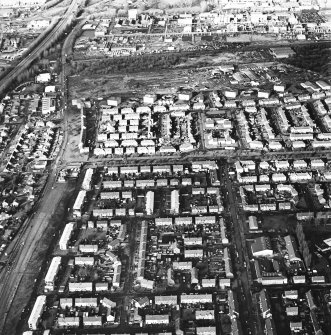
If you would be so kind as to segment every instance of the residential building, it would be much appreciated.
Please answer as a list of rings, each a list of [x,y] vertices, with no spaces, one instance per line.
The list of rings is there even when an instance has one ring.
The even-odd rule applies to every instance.
[[[44,308],[46,301],[46,296],[44,295],[39,295],[36,300],[32,310],[30,316],[28,320],[28,325],[31,330],[37,330],[38,328],[38,324]]]
[[[154,325],[169,324],[169,315],[149,315],[149,314],[145,316],[145,324],[148,325]]]
[[[69,241],[74,228],[74,223],[71,222],[71,223],[66,224],[65,228],[64,229],[59,242],[59,246],[60,250],[67,250],[68,244]]]
[[[47,273],[45,277],[45,286],[44,290],[47,291],[49,290],[50,291],[54,290],[54,286],[55,278],[58,272],[61,262],[61,257],[53,257],[53,258],[49,267]]]

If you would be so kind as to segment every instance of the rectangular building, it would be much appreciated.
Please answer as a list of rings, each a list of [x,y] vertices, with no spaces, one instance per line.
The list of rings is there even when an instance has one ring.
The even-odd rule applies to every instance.
[[[53,258],[50,265],[48,269],[48,271],[45,277],[45,291],[51,290],[50,291],[54,290],[54,284],[55,278],[58,272],[61,262],[61,257],[53,257]]]
[[[39,295],[36,300],[28,321],[28,325],[31,330],[37,330],[38,326],[38,323],[43,311],[46,301],[46,296],[44,295]]]

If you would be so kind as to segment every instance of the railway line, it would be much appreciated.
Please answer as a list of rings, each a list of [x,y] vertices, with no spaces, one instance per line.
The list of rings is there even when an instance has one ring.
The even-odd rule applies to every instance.
[[[32,50],[30,54],[17,64],[17,66],[4,77],[0,82],[0,94],[2,94],[9,86],[14,79],[19,75],[21,71],[25,69],[46,49],[52,44],[54,40],[56,40],[75,16],[75,14],[79,7],[79,0],[72,0],[72,1],[65,14],[50,33],[46,37],[34,50]]]

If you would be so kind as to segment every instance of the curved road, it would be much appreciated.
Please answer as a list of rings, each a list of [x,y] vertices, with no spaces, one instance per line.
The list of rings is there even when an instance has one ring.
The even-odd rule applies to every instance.
[[[42,52],[50,46],[57,37],[59,37],[66,27],[68,23],[70,23],[76,13],[78,8],[78,4],[80,0],[72,0],[72,2],[68,8],[65,14],[50,33],[46,37],[43,41],[41,41],[39,45],[26,57],[10,72],[0,81],[0,94],[4,92],[15,78],[19,75],[22,70],[27,68]]]
[[[0,334],[5,335],[5,326],[7,318],[11,305],[24,274],[28,268],[30,259],[40,238],[47,227],[48,221],[54,212],[58,203],[61,199],[62,193],[58,188],[62,188],[59,186],[53,191],[58,170],[67,142],[67,117],[65,112],[67,95],[66,91],[65,70],[65,55],[62,53],[62,63],[63,67],[62,76],[62,88],[64,96],[63,112],[64,130],[64,138],[58,155],[50,168],[48,180],[38,201],[34,206],[35,212],[30,218],[26,220],[9,248],[9,255],[7,259],[7,266],[0,272]],[[68,8],[66,14],[47,37],[28,57],[23,60],[1,81],[0,88],[0,92],[6,89],[10,80],[18,75],[22,69],[32,63],[41,52],[50,46],[54,36],[57,37],[61,34],[73,17],[78,7],[79,0],[73,0],[71,4]]]

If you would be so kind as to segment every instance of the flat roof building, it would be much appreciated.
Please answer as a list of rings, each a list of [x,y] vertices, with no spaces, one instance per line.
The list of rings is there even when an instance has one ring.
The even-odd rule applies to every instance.
[[[79,327],[80,322],[80,318],[76,316],[74,317],[59,317],[57,321],[58,327]]]
[[[89,297],[91,298],[75,298],[75,307],[98,307],[97,298]]]
[[[76,283],[70,282],[69,285],[69,292],[92,292],[93,288],[92,287],[92,282],[82,282]]]
[[[146,315],[145,318],[145,323],[146,325],[163,324],[169,324],[169,315]]]
[[[66,224],[66,225],[61,236],[59,243],[60,250],[67,250],[69,240],[70,240],[71,235],[74,228],[74,223],[71,222],[71,223]]]
[[[73,215],[77,217],[81,217],[82,213],[81,210],[86,197],[86,191],[84,190],[83,190],[79,191],[79,192],[75,202],[73,206]]]
[[[45,291],[50,290],[50,291],[54,290],[54,284],[55,278],[58,272],[61,262],[61,257],[53,257],[53,258],[49,267],[47,273],[45,277]]]
[[[38,323],[43,311],[46,301],[46,296],[44,295],[39,295],[36,300],[33,308],[31,312],[30,316],[28,320],[28,325],[31,330],[37,330],[38,326]]]
[[[170,296],[155,296],[155,305],[174,305],[174,306],[178,304],[177,300],[177,296],[176,295]]]

